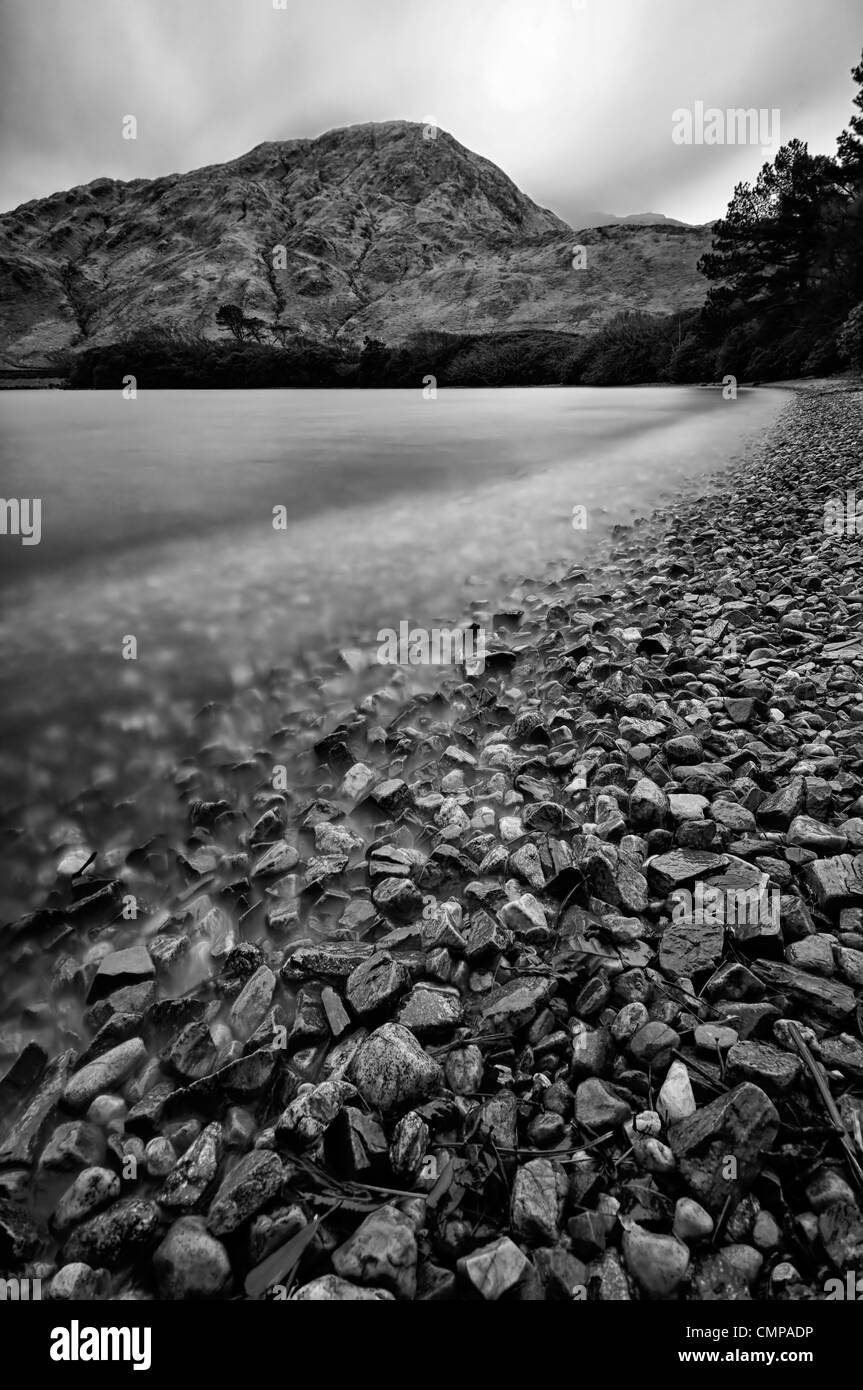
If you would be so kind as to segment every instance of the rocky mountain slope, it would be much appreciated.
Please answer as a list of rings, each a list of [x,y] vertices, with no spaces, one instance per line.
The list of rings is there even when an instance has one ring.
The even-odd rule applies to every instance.
[[[466,149],[448,134],[404,121],[336,129],[318,138],[263,144],[233,162],[151,180],[116,181],[107,178],[32,202],[0,217],[0,353],[8,363],[42,360],[53,351],[109,342],[146,326],[167,325],[217,338],[224,334],[213,319],[220,303],[237,303],[246,315],[315,337],[360,342],[366,333],[396,342],[420,327],[462,332],[533,328],[588,332],[623,308],[667,312],[699,305],[705,291],[694,267],[710,240],[710,227],[620,224],[576,233],[553,213],[536,205],[493,163]],[[587,247],[586,268],[573,269],[574,244]]]

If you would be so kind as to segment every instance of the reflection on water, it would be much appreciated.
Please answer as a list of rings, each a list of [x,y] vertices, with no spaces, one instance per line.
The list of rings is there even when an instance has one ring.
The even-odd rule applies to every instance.
[[[114,801],[136,798],[125,810],[144,834],[155,806],[138,789],[157,784],[189,744],[190,715],[203,702],[258,683],[275,666],[295,671],[298,700],[319,701],[323,657],[341,647],[373,648],[379,628],[452,622],[478,606],[502,602],[512,579],[576,561],[594,536],[674,495],[684,480],[721,464],[776,414],[782,393],[743,393],[736,402],[690,388],[441,391],[433,402],[411,392],[142,392],[134,403],[115,393],[6,392],[0,398],[2,495],[42,498],[42,543],[36,548],[2,537],[0,575],[4,591],[0,699],[4,720],[2,820],[28,832],[7,842],[13,901],[26,894],[26,836],[48,836],[60,807],[84,785],[100,787],[92,801],[109,820]],[[573,506],[587,506],[590,524],[587,535],[572,529]],[[122,660],[123,638],[137,637],[137,661]],[[68,814],[53,838],[66,844],[71,830]],[[273,509],[284,507],[286,529],[273,529]],[[378,686],[391,673],[377,668]]]

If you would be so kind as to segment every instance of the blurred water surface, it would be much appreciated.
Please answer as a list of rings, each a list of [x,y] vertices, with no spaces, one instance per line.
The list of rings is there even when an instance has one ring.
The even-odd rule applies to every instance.
[[[724,465],[773,419],[786,396],[778,391],[742,392],[734,403],[709,390],[674,388],[442,390],[434,401],[409,391],[142,391],[134,402],[110,392],[0,392],[0,495],[42,499],[42,539],[36,547],[0,536],[0,709],[2,716],[0,824],[26,824],[26,807],[45,820],[85,785],[96,783],[110,796],[133,796],[142,767],[156,773],[179,755],[192,712],[203,702],[253,684],[274,666],[307,665],[314,654],[338,646],[373,646],[379,627],[457,620],[477,598],[500,603],[511,580],[581,558],[594,536],[679,494],[692,478]],[[573,506],[588,508],[589,531],[572,529]],[[122,660],[123,638],[137,637],[138,660]],[[273,508],[285,508],[286,529],[273,529]]]

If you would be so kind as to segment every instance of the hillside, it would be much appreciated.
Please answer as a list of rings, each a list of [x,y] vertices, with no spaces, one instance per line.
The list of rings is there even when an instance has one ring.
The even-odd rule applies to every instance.
[[[395,342],[420,327],[470,333],[533,328],[586,333],[624,308],[663,313],[696,307],[705,293],[695,265],[710,243],[710,227],[623,223],[576,232],[554,214],[532,203],[501,170],[442,131],[427,140],[420,125],[389,121],[334,130],[318,138],[263,144],[236,160],[183,174],[126,182],[104,179],[30,202],[0,217],[0,353],[7,364],[41,360],[53,351],[104,344],[147,326],[170,324],[217,339],[225,336],[213,319],[219,304],[236,303],[246,315],[306,336],[358,344],[366,334]],[[575,242],[587,246],[587,268],[571,268]]]

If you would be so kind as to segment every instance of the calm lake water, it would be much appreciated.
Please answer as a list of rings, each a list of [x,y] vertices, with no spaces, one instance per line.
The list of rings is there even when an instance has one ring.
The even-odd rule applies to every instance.
[[[132,796],[141,773],[170,768],[194,710],[206,701],[253,684],[275,665],[313,666],[314,654],[339,647],[374,647],[378,628],[456,622],[478,601],[501,602],[513,581],[583,557],[594,536],[673,497],[695,476],[722,466],[771,421],[786,398],[782,391],[745,392],[729,403],[716,392],[684,388],[443,390],[433,402],[411,391],[141,392],[133,402],[116,393],[0,392],[0,495],[41,499],[41,544],[0,535],[1,825],[56,813],[82,786],[97,783],[108,796]],[[588,508],[587,534],[571,526],[574,506]],[[122,660],[123,640],[136,636],[138,660]],[[274,508],[285,508],[286,529],[273,529]]]

